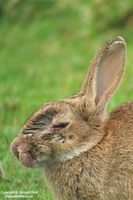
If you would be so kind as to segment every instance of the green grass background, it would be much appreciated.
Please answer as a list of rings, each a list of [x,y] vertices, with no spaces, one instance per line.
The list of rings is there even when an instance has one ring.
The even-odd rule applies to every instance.
[[[10,153],[10,146],[11,142],[17,135],[21,127],[32,112],[33,112],[42,104],[49,101],[56,101],[79,91],[81,85],[88,65],[91,59],[99,47],[106,41],[118,35],[123,36],[127,43],[127,62],[125,74],[121,85],[119,89],[112,99],[109,105],[109,110],[113,109],[117,105],[132,98],[133,86],[133,81],[132,77],[133,71],[133,41],[132,37],[133,33],[133,17],[123,18],[131,7],[131,2],[124,1],[120,2],[99,0],[89,1],[85,0],[81,1],[72,0],[56,1],[22,1],[9,0],[0,2],[0,11],[2,10],[0,17],[0,160],[4,173],[3,175],[0,175],[0,191],[38,191],[38,195],[35,195],[33,199],[40,200],[53,200],[52,196],[45,185],[43,169],[29,169],[22,166]],[[5,199],[4,195],[0,194],[0,199]]]

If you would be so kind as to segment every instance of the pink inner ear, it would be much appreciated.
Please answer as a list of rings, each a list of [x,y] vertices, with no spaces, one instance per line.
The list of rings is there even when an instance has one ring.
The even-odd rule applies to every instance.
[[[95,100],[96,106],[100,100],[100,96],[96,96]]]
[[[100,101],[103,96],[105,92],[110,91],[115,84],[115,86],[114,90],[116,89],[118,85],[120,80],[119,79],[118,74],[120,70],[123,70],[123,52],[122,54],[123,48],[118,47],[120,48],[118,48],[111,50],[104,55],[102,57],[98,63],[97,62],[96,75],[96,94],[95,101],[97,105],[99,101]]]

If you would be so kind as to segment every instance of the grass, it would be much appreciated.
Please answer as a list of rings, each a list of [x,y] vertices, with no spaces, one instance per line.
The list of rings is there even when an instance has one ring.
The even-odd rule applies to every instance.
[[[0,133],[1,137],[0,144],[0,158],[4,172],[4,174],[0,179],[0,191],[38,191],[38,195],[34,195],[34,199],[39,200],[53,200],[52,196],[45,185],[43,173],[43,169],[28,169],[20,165],[10,153],[10,143],[15,138],[23,124],[29,115],[45,102],[51,101],[55,101],[79,91],[84,76],[89,62],[96,51],[105,41],[117,35],[121,35],[126,39],[128,47],[127,66],[124,78],[120,88],[119,89],[112,99],[109,107],[109,111],[117,105],[129,99],[132,99],[133,84],[132,77],[133,70],[132,66],[133,60],[132,52],[133,46],[132,39],[133,29],[128,25],[121,29],[114,29],[110,28],[106,29],[99,29],[96,20],[94,24],[90,22],[90,16],[87,11],[87,5],[81,2],[77,4],[71,3],[67,4],[65,0],[64,3],[59,3],[51,8],[47,8],[49,12],[45,15],[41,12],[32,20],[27,21],[19,20],[14,23],[5,17],[0,22],[0,106]],[[5,199],[4,195],[0,194],[0,199]]]

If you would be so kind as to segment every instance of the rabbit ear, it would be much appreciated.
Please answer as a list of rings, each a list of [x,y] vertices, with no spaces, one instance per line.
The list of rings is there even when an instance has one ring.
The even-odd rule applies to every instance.
[[[94,57],[91,62],[81,89],[81,93],[85,95],[85,104],[89,106],[90,104],[98,108],[99,107],[105,109],[108,102],[110,98],[113,94],[117,88],[121,80],[124,70],[125,63],[126,57],[126,45],[124,39],[120,37],[116,37],[116,38],[112,40],[107,42],[97,53]]]

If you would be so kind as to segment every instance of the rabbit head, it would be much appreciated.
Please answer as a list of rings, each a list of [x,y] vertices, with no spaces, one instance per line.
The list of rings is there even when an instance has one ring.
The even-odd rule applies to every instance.
[[[126,45],[124,39],[120,37],[116,37],[116,38],[106,43],[97,53],[91,61],[80,92],[76,95],[67,98],[61,101],[45,104],[36,112],[32,114],[20,131],[19,136],[11,143],[11,152],[20,160],[22,164],[28,167],[33,167],[42,166],[46,167],[56,162],[62,162],[80,155],[81,153],[90,149],[102,140],[105,133],[104,128],[103,130],[104,125],[108,119],[108,115],[106,109],[108,102],[120,83],[124,70],[126,55]]]

